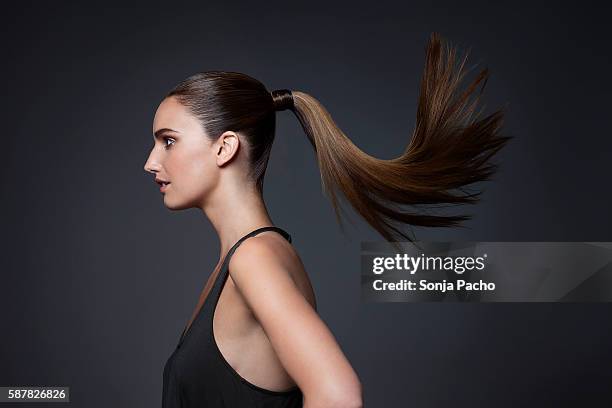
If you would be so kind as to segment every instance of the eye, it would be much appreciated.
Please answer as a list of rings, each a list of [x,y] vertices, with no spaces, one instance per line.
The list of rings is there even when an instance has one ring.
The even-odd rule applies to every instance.
[[[163,138],[164,142],[164,147],[167,151],[170,147],[170,146],[174,144],[175,142],[175,140],[171,138],[167,137],[165,137]],[[172,143],[170,144],[166,144],[167,141],[172,141]]]

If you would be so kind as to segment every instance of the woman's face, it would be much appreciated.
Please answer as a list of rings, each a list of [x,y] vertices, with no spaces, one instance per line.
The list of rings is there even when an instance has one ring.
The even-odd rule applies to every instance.
[[[214,145],[207,136],[197,118],[173,96],[162,101],[156,112],[153,124],[154,145],[144,167],[145,171],[153,173],[156,178],[170,183],[163,187],[164,204],[171,209],[182,209],[203,206],[205,198],[210,191],[215,188],[219,177],[219,168],[216,163]],[[160,185],[155,184],[159,190]]]

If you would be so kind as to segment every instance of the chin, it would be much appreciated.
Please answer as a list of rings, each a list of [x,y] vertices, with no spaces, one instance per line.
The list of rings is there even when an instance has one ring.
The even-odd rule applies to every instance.
[[[177,203],[173,201],[174,200],[168,198],[168,196],[164,196],[164,205],[170,210],[181,210],[186,209],[191,207],[188,206],[183,204],[186,204],[184,203]]]
[[[173,200],[173,198],[167,194],[164,197],[164,205],[170,210],[176,211],[188,209],[198,207],[195,200],[180,200],[182,201]]]

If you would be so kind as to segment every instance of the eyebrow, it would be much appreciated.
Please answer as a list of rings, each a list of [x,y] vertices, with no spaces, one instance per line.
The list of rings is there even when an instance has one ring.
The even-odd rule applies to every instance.
[[[161,128],[154,133],[154,138],[157,139],[163,134],[167,132],[181,133],[177,131],[169,128]]]

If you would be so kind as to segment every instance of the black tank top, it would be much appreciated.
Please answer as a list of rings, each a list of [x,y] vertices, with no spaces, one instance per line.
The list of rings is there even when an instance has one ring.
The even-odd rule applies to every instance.
[[[176,348],[166,362],[163,373],[162,408],[215,408],[219,407],[232,408],[285,408],[302,407],[303,402],[301,390],[296,386],[286,391],[275,391],[262,388],[251,383],[239,375],[224,358],[215,341],[213,334],[213,318],[215,309],[228,275],[229,260],[236,249],[244,240],[264,231],[275,230],[291,242],[291,236],[279,227],[269,226],[254,230],[237,241],[228,252],[210,291],[190,327],[183,330]]]

